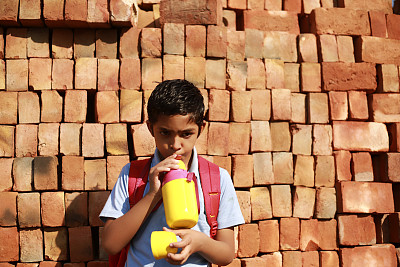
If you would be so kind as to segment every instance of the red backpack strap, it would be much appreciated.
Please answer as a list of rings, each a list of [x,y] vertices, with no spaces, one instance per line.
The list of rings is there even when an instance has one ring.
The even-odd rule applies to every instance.
[[[204,199],[206,214],[208,223],[210,226],[210,237],[214,239],[216,235],[218,227],[218,223],[217,220],[219,208],[221,190],[220,185],[220,173],[218,165],[210,162],[202,157],[198,156],[199,171]]]

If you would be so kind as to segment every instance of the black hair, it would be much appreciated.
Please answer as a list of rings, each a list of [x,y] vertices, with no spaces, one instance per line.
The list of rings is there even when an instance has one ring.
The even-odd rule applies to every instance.
[[[160,115],[172,116],[173,115],[190,115],[190,120],[197,124],[200,131],[204,118],[204,103],[203,97],[199,89],[189,81],[178,79],[173,80],[167,80],[160,83],[155,87],[148,101],[147,110],[149,122],[153,124],[157,121]]]

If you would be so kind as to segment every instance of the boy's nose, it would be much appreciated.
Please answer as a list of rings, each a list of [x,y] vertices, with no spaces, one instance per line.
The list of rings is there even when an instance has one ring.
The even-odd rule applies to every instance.
[[[175,137],[172,141],[170,146],[174,151],[178,151],[181,147],[181,143],[179,137]]]

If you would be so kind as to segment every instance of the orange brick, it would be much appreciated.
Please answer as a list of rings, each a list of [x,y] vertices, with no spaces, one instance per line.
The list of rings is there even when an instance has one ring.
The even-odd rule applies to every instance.
[[[60,153],[64,155],[78,156],[80,155],[81,145],[80,140],[82,124],[68,123],[62,123],[60,126]]]
[[[134,151],[135,156],[149,156],[153,155],[155,148],[156,148],[154,139],[148,129],[146,124],[137,124],[131,126],[131,130],[132,134]]]
[[[185,47],[185,25],[180,23],[165,23],[163,26],[163,53],[165,54],[180,55],[184,55]]]
[[[336,62],[339,60],[338,53],[338,48],[336,38],[336,36],[326,34],[328,35],[320,35],[318,36],[319,46],[319,52],[320,58],[322,62]]]
[[[385,93],[394,92],[399,92],[399,73],[398,66],[397,66],[393,64],[378,64],[377,67],[378,86],[377,91],[380,92],[387,92]]]
[[[273,158],[273,169],[274,173],[275,183],[282,184],[293,184],[293,160],[292,153],[286,152],[275,152],[272,154]]]
[[[342,248],[340,251],[341,264],[345,267],[351,266],[351,264],[355,263],[360,266],[368,266],[372,261],[378,265],[376,266],[387,266],[394,267],[397,265],[396,254],[396,250],[392,244],[382,244],[380,245],[366,246],[350,248]]]
[[[87,226],[68,228],[69,238],[69,244],[70,258],[72,262],[76,262],[87,261],[93,260],[93,256],[92,237],[91,227]]]
[[[97,59],[95,58],[77,58],[75,64],[75,89],[96,89],[97,87]]]
[[[336,231],[337,223],[335,219],[330,220],[326,221],[321,221],[314,219],[309,220],[301,220],[300,249],[303,251],[326,250],[337,250],[337,236]]]
[[[268,253],[275,252],[279,250],[279,225],[278,220],[266,220],[258,222],[260,239],[260,252],[264,253]]]
[[[36,93],[32,92],[19,92],[18,95],[18,119],[19,123],[39,123],[40,121],[40,116],[39,97]],[[11,106],[9,111],[13,110]],[[3,107],[6,105],[2,105]],[[13,93],[8,93],[11,94]]]
[[[112,190],[119,175],[124,165],[125,166],[128,162],[129,164],[129,158],[128,154],[123,156],[108,156],[107,159],[107,169],[106,167],[107,173],[107,190]]]
[[[288,89],[275,89],[271,91],[272,115],[272,119],[275,120],[290,120],[291,118],[291,91]]]
[[[0,136],[2,140],[8,140],[5,142],[0,142],[0,156],[3,157],[14,157],[15,134],[15,127],[13,126],[0,126]]]
[[[62,267],[62,263],[61,262],[49,261],[41,261],[43,262],[39,262],[39,267]]]
[[[346,181],[346,180],[350,181],[352,177],[350,165],[351,159],[351,154],[349,151],[341,150],[339,151],[334,151],[335,162],[336,170],[336,179],[339,181]]]
[[[232,164],[231,157],[229,156],[225,157],[221,156],[213,156],[212,159],[213,160],[212,162],[216,164],[222,168],[224,168],[231,176],[231,172]]]
[[[118,59],[98,59],[98,72],[97,76],[98,78],[97,85],[98,91],[117,91],[119,88],[118,80],[119,68],[119,64],[120,64]]]
[[[333,120],[347,120],[348,116],[348,101],[347,92],[340,92],[332,91],[328,93],[329,97],[329,101],[330,119]]]
[[[271,197],[272,211],[273,217],[291,217],[292,215],[292,205],[291,190],[290,185],[274,185],[276,184],[270,186],[271,193]]]
[[[34,158],[33,163],[34,190],[58,190],[57,168],[58,164],[58,159],[54,156],[45,156],[43,157],[38,157]],[[47,172],[43,172],[43,169],[47,170]]]
[[[388,130],[389,136],[392,136],[392,139],[390,143],[390,151],[400,151],[400,123],[391,123],[393,124],[388,124]]]
[[[64,105],[64,122],[71,122],[82,123],[86,121],[87,105],[87,91],[85,90],[81,90],[77,91],[67,90],[65,94]]]
[[[62,90],[69,89],[73,89],[74,66],[74,61],[69,59],[53,59],[52,67],[51,80],[51,88],[54,89]]]
[[[123,1],[112,1],[108,4],[110,4],[110,8],[111,22],[113,25],[120,26],[131,26],[134,22],[135,17],[139,17],[140,19],[140,15],[135,15],[133,8],[133,5]]]
[[[270,199],[270,193],[268,188],[266,187],[252,187],[254,188],[250,188],[251,204],[252,220],[258,220],[271,219],[272,217],[272,211]]]
[[[318,251],[309,251],[307,252],[302,252],[301,254],[302,258],[302,262],[303,266],[319,266],[320,258],[319,260],[319,255]]]
[[[271,153],[265,152],[267,153],[253,153],[254,173],[254,184],[257,185],[262,185],[273,184],[274,182],[274,176],[272,164],[272,157]]]
[[[374,176],[373,172],[371,155],[367,152],[361,152],[357,153],[352,153],[352,160],[351,164],[353,177],[353,180],[358,181],[374,181]]]
[[[138,11],[138,18],[137,27],[138,29],[149,28],[149,27],[153,28],[157,25],[155,25],[155,20],[154,13],[152,10],[148,11],[143,10],[139,8]],[[162,19],[162,17],[159,18]]]
[[[89,192],[89,224],[92,226],[102,226],[105,224],[99,219],[99,215],[107,200],[109,196],[110,192],[106,191],[101,191],[97,192]],[[105,170],[105,164],[104,166],[104,172]]]
[[[264,64],[262,60],[257,58],[248,58],[247,61],[247,83],[246,87],[250,89],[265,89],[266,87],[266,83],[265,68]]]
[[[39,227],[41,226],[40,207],[40,194],[36,192],[37,193],[19,193],[17,198],[18,216],[18,223],[21,228]]]
[[[245,54],[246,58],[263,58],[263,48],[264,36],[264,32],[258,29],[255,29],[245,28],[245,36],[246,34],[245,41]]]
[[[20,191],[18,192],[27,191],[32,191],[32,181],[33,183],[32,170],[33,158],[29,157],[21,157],[16,159],[15,157],[14,162],[10,161],[9,162],[5,159],[3,159],[3,163],[12,165],[12,171],[14,179],[13,191]],[[10,182],[7,186],[11,185],[11,169],[9,173],[7,167],[3,167],[4,169],[3,175],[5,175],[1,177],[2,181],[7,181],[7,176]]]
[[[397,15],[399,14],[387,14],[386,19],[387,24],[387,28],[388,38],[400,40],[400,32],[397,28],[397,26],[400,20],[400,17]],[[390,11],[390,8],[389,9]]]
[[[351,119],[356,120],[367,120],[369,116],[368,110],[368,106],[366,92],[358,91],[349,91],[348,93],[349,109],[349,114]]]
[[[291,118],[291,122],[296,123],[301,123],[305,124],[306,122],[306,96],[305,94],[297,93],[292,93],[291,96],[291,111],[292,109]]]
[[[336,36],[337,43],[338,49],[338,57],[339,61],[344,62],[355,62],[354,51],[353,40],[351,36]]]
[[[263,57],[267,59],[281,59],[281,53],[284,54],[284,51],[281,51],[281,42],[280,33],[278,32],[264,32],[263,49]]]
[[[244,12],[244,28],[254,28],[259,29],[263,31],[282,31],[289,32],[295,34],[299,34],[299,29],[298,22],[296,14],[284,11],[278,11],[256,10],[248,10]]]
[[[300,220],[297,218],[282,218],[280,219],[279,228],[280,226],[279,235],[279,240],[280,250],[298,250],[299,248],[300,234]]]
[[[271,94],[270,90],[252,90],[250,91],[251,99],[251,119],[254,120],[269,120],[271,116]],[[259,108],[262,107],[264,108]]]
[[[340,245],[350,246],[363,245],[371,245],[376,244],[376,234],[374,220],[372,216],[370,215],[365,216],[361,215],[338,215],[338,232]]]
[[[387,30],[386,19],[386,15],[384,12],[380,11],[369,11],[369,17],[371,25],[371,35],[373,36],[387,38]]]
[[[39,0],[22,0],[21,2],[20,0],[19,13],[19,20],[24,27],[35,26],[43,26],[43,22],[41,19],[41,1]]]
[[[298,155],[311,155],[312,141],[312,125],[293,124],[290,126],[290,130],[292,137],[292,150],[293,154]]]
[[[284,64],[283,60],[269,59],[265,59],[266,79],[266,87],[270,89],[280,89],[285,88],[284,66]]]
[[[196,87],[200,88],[204,88],[205,84],[206,72],[206,59],[203,57],[185,57],[185,79],[193,83]]]
[[[209,123],[208,136],[208,155],[226,156],[228,155],[229,147],[228,148],[229,140],[229,124],[227,123],[211,122]]]
[[[239,187],[252,187],[253,183],[253,159],[251,155],[233,155],[232,158],[232,177],[234,186],[238,188]]]
[[[117,30],[115,29],[98,29],[100,30],[96,30],[96,57],[100,59],[100,58],[104,58],[115,59],[117,56]]]
[[[338,267],[339,265],[339,257],[337,252],[335,251],[319,251],[320,261],[320,266],[323,267]]]
[[[142,67],[141,71],[142,75],[142,89],[146,90],[149,89],[154,89],[158,83],[162,82],[162,59],[160,58],[143,58],[142,61]]]
[[[317,124],[316,123],[313,127],[313,155],[332,155],[332,129],[331,125]]]
[[[120,93],[120,121],[123,122],[139,122],[141,121],[142,111],[142,101],[143,94],[144,93],[133,90],[121,90]]]
[[[335,161],[334,156],[328,156],[316,156],[315,159],[316,164],[315,165],[315,186],[317,187],[324,186],[329,187],[333,187],[335,183]],[[335,153],[337,152],[339,151],[335,151]]]
[[[16,126],[15,137],[15,152],[17,157],[31,156],[35,156],[37,155],[38,143],[38,125],[28,124],[20,124]]]
[[[17,115],[18,105],[18,97],[19,93],[13,92],[0,92],[0,106],[2,107],[0,111],[0,123],[3,124],[17,124],[18,119]],[[20,121],[20,123],[24,123],[22,122]]]
[[[270,124],[271,138],[272,147],[272,151],[289,151],[291,146],[291,135],[289,129],[289,123],[285,122],[271,122]]]
[[[282,265],[283,267],[298,266],[302,266],[302,256],[300,251],[286,251],[282,252]]]
[[[270,151],[272,150],[272,146],[271,135],[270,125],[268,121],[251,121],[251,148],[250,146],[251,152],[259,152]]]
[[[51,89],[51,84],[52,64],[52,60],[47,58],[33,58],[29,59],[29,88],[35,90],[47,90]]]
[[[65,0],[64,15],[65,22],[67,26],[72,27],[83,27],[87,26],[88,5],[88,1],[82,0]]]
[[[87,57],[92,58],[94,57],[95,49],[95,30],[87,29],[75,29],[74,32],[74,58]]]
[[[241,212],[243,215],[246,224],[251,222],[251,204],[250,192],[248,191],[236,191],[236,193],[241,210]]]
[[[133,89],[137,90],[140,88],[141,82],[141,69],[140,60],[137,58],[123,58],[119,60],[121,61],[119,76],[119,80],[120,88],[123,89]]]
[[[227,54],[227,46],[226,48],[227,40],[227,31],[225,27],[221,26],[208,25],[207,30],[207,57],[212,57],[225,58]]]
[[[163,79],[166,80],[180,79],[184,79],[185,67],[185,61],[184,56],[178,55],[170,55],[168,54],[163,56]]]
[[[40,156],[47,156],[58,155],[59,149],[59,123],[40,123],[38,129],[38,151]]]
[[[119,46],[119,57],[120,59],[131,58],[138,58],[139,56],[139,35],[141,31],[141,30],[136,27],[129,27],[127,28],[122,28],[121,31]]]
[[[233,9],[240,9],[245,10],[246,8],[246,1],[240,0],[228,0],[227,2],[228,8]]]
[[[245,267],[252,267],[261,266],[265,266],[265,259],[264,259],[261,257],[256,257],[256,256],[252,258],[243,258],[241,261],[242,266]]]
[[[18,261],[19,259],[19,235],[17,227],[0,227],[0,239],[3,240],[7,240],[7,242],[1,242],[0,247],[0,260],[3,261]]]
[[[73,57],[73,31],[69,29],[54,29],[52,35],[52,58],[61,58],[72,59]]]
[[[325,93],[312,93],[308,94],[308,106],[309,114],[308,112],[309,123],[328,123],[329,121],[328,95]]]
[[[305,34],[300,34],[298,38],[299,38],[298,42],[299,48],[299,55],[302,62],[318,62],[317,43],[317,39],[315,35],[314,34],[304,33]]]
[[[119,121],[119,101],[117,92],[111,91],[103,91],[101,92],[97,92],[96,95],[96,104],[95,108],[96,112],[96,122],[103,123],[118,123]]]
[[[106,145],[107,154],[110,155],[125,155],[129,154],[128,148],[126,124],[107,124],[105,129]]]
[[[6,32],[5,53],[5,58],[10,59],[26,59],[27,57],[27,29],[25,28],[8,28]]]
[[[0,214],[2,214],[1,218],[0,219],[0,225],[3,226],[17,226],[17,199],[18,193],[16,192],[0,192],[0,200],[2,204],[2,206],[0,209]]]
[[[46,227],[52,227],[63,226],[65,222],[64,220],[65,216],[65,211],[64,192],[43,192],[41,195],[41,211],[42,225]]]
[[[64,26],[64,1],[43,0],[43,16],[47,27],[57,27]]]
[[[6,90],[9,91],[27,91],[28,89],[28,60],[26,59],[18,59],[16,60],[7,60],[6,63]]]
[[[68,235],[67,228],[48,228],[43,231],[44,241],[44,247],[45,259],[54,261],[59,260],[67,260],[68,256]],[[40,263],[40,267],[62,267],[58,265],[63,264],[60,263],[47,261]],[[51,262],[54,265],[50,265]]]
[[[257,255],[259,251],[260,236],[259,235],[258,225],[256,224],[245,224],[239,226],[238,239],[239,247],[238,252],[238,256],[241,257],[253,257]]]
[[[66,226],[71,227],[77,227],[85,225],[88,225],[88,192],[73,192],[71,193],[65,193],[65,199],[66,213],[65,220]]]
[[[397,108],[392,108],[397,106],[397,104],[400,100],[400,94],[390,93],[392,94],[388,94],[378,93],[380,94],[375,94],[369,98],[369,104],[371,109],[372,117],[373,121],[380,122],[400,122],[400,114]]]
[[[225,89],[226,87],[226,60],[224,59],[207,59],[206,62],[206,88],[211,89]]]
[[[42,91],[41,94],[41,122],[61,122],[63,110],[62,111],[63,103],[63,98],[59,94],[57,91]]]
[[[248,154],[250,146],[250,135],[251,127],[250,123],[230,123],[229,128],[229,153],[232,154]]]
[[[186,25],[186,29],[185,33],[186,39],[186,53],[185,53],[187,57],[205,57],[206,41],[206,27],[202,25]]]
[[[294,185],[297,186],[297,185],[310,187],[314,187],[314,158],[313,156],[305,155],[298,155],[295,157],[294,170]]]
[[[0,22],[3,24],[13,26],[18,26],[18,15],[19,1],[7,1],[2,6],[0,10]]]
[[[267,266],[280,267],[281,267],[283,263],[282,256],[281,252],[274,252],[270,254],[265,254],[261,256],[265,261],[267,265]]]
[[[232,111],[230,115],[231,119],[231,121],[240,122],[249,122],[251,119],[251,100],[252,100],[251,96],[252,96],[250,91],[233,91],[231,94],[231,107]],[[215,90],[211,90],[212,93]]]
[[[157,28],[143,28],[141,32],[141,57],[161,57],[162,51],[162,34],[161,29]]]
[[[29,28],[27,34],[27,58],[36,57],[46,58],[50,57],[49,35],[49,29],[45,28]],[[41,12],[40,6],[39,8],[39,12]]]
[[[62,186],[63,190],[83,190],[84,188],[84,159],[83,157],[75,156],[65,156],[63,157],[62,158]]]
[[[314,213],[315,203],[315,196],[316,190],[313,188],[304,187],[300,186],[296,186],[295,189],[293,199],[293,217],[304,218],[302,219],[312,218]]]
[[[0,59],[0,86],[0,90],[5,90],[6,88],[6,70],[5,61]],[[1,51],[0,53],[0,57],[1,59]],[[1,42],[1,38],[0,36],[0,40]],[[1,46],[0,44],[0,48],[1,50]]]
[[[227,83],[228,89],[232,90],[233,91],[245,91],[246,89],[247,66],[247,63],[244,61],[228,61],[227,64]]]
[[[285,88],[289,89],[293,92],[299,92],[300,85],[300,73],[299,68],[300,70],[300,64],[292,63],[285,63],[284,66],[284,78]]]
[[[212,89],[209,93],[209,120],[212,121],[229,121],[230,101],[230,92],[226,90],[218,90]]]
[[[87,157],[103,157],[104,155],[104,124],[96,123],[85,123],[83,124],[82,133],[82,156]]]
[[[321,67],[319,63],[301,63],[301,91],[304,92],[321,92]]]
[[[78,263],[64,263],[64,266],[67,267],[85,267],[85,263],[84,262],[80,262]]]
[[[246,41],[245,36],[245,32],[243,31],[237,31],[229,29],[227,31],[227,56],[226,56],[228,60],[244,60],[245,56],[245,45]]]
[[[104,159],[99,159],[95,160],[85,160],[84,163],[84,189],[87,190],[106,190],[106,160]]]

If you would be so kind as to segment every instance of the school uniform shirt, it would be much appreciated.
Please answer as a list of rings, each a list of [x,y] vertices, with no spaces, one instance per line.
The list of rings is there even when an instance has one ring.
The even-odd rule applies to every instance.
[[[168,263],[165,259],[155,260],[152,253],[150,239],[152,231],[162,231],[163,227],[169,228],[166,222],[164,209],[164,205],[162,204],[157,210],[152,212],[144,222],[131,241],[125,266],[128,267],[140,267],[144,266],[148,267],[153,266],[157,267],[166,266],[175,266]],[[218,223],[218,229],[224,229],[245,223],[244,221],[230,175],[225,169],[220,168],[220,177],[221,191],[219,211],[217,219]],[[130,208],[129,203],[128,184],[130,163],[124,166],[114,187],[103,209],[100,214],[100,219],[104,222],[109,218],[117,218],[128,212]],[[197,151],[194,148],[192,163],[188,171],[196,174],[199,192],[200,211],[198,223],[191,229],[202,232],[210,237],[210,228],[205,214],[204,201],[198,167]],[[208,262],[198,253],[193,253],[182,266],[192,267],[199,266],[208,266]],[[160,162],[159,154],[156,148],[151,164],[151,168]],[[149,184],[147,183],[144,194],[148,193],[149,189]]]

